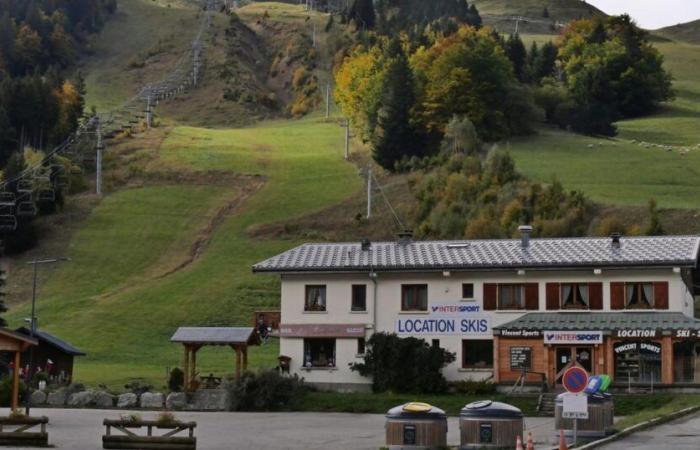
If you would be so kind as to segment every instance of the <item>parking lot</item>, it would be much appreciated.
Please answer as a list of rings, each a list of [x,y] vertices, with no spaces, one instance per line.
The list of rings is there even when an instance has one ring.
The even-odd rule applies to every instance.
[[[384,416],[375,414],[313,413],[267,413],[184,412],[175,414],[179,420],[197,421],[196,435],[198,440],[198,449],[215,450],[250,449],[325,449],[329,448],[376,449],[384,444]],[[57,448],[77,450],[90,450],[102,448],[101,437],[104,432],[103,418],[117,419],[128,411],[81,409],[32,409],[32,415],[45,415],[49,417],[49,442]],[[526,418],[526,429],[532,431],[536,441],[550,443],[553,435],[553,418]],[[448,443],[456,445],[459,441],[458,417],[450,417],[448,425]],[[157,412],[137,411],[145,419],[157,417]]]

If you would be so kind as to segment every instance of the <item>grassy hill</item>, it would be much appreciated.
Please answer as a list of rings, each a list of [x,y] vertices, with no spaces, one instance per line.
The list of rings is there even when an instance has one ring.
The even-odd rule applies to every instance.
[[[111,142],[107,151],[105,181],[109,194],[99,199],[87,193],[69,199],[65,213],[40,219],[50,233],[34,251],[10,261],[11,324],[18,325],[28,315],[29,269],[23,262],[35,256],[68,255],[72,260],[55,267],[41,267],[38,314],[40,327],[56,333],[89,353],[78,361],[75,377],[81,381],[118,387],[138,376],[158,385],[164,382],[166,368],[180,364],[181,348],[168,342],[173,330],[182,325],[250,325],[253,311],[278,306],[279,286],[276,277],[251,275],[250,265],[307,239],[354,239],[391,233],[392,225],[379,199],[374,220],[368,224],[354,217],[363,207],[362,180],[357,171],[367,153],[358,152],[350,163],[343,159],[343,131],[336,117],[326,121],[318,112],[301,120],[265,119],[236,103],[223,101],[216,70],[225,53],[222,38],[228,20],[222,15],[215,21],[204,85],[157,110],[160,127]],[[649,197],[656,197],[662,207],[700,209],[700,133],[695,125],[699,116],[700,77],[695,70],[699,46],[669,42],[658,44],[676,78],[677,98],[652,117],[621,122],[619,138],[597,139],[543,127],[537,134],[498,144],[510,149],[523,173],[546,182],[557,176],[567,188],[583,189],[594,200],[638,214]],[[189,1],[121,0],[118,20],[107,27],[94,46],[105,50],[85,60],[90,104],[104,109],[135,93],[142,82],[159,78],[177,59],[190,40],[198,12]],[[299,5],[259,2],[246,7],[238,14],[253,27],[267,10],[269,19],[308,30],[307,15]],[[478,0],[483,13],[497,15],[541,13],[544,1]],[[403,217],[411,216],[412,199],[404,176],[383,176],[386,192]],[[231,373],[234,364],[231,350],[206,349],[198,355],[201,373]],[[250,359],[252,366],[274,366],[278,348],[273,344],[252,350]],[[582,2],[546,2],[553,17],[590,11]],[[317,75],[321,83],[328,79],[326,43],[331,37],[321,34]],[[321,33],[328,17],[319,14],[312,17]],[[548,35],[529,35],[526,40],[548,40]],[[139,56],[140,49],[154,49]]]
[[[595,7],[579,0],[473,0],[469,3],[475,3],[483,19],[484,23],[494,27],[503,33],[511,33],[515,31],[515,16],[523,17],[518,26],[519,33],[554,33],[558,30],[556,23],[565,23],[577,18],[585,18],[595,15],[604,15],[604,13]],[[544,16],[545,6],[549,17]]]
[[[673,40],[677,41],[700,44],[700,20],[697,20],[689,22],[667,27],[654,31],[654,34]]]

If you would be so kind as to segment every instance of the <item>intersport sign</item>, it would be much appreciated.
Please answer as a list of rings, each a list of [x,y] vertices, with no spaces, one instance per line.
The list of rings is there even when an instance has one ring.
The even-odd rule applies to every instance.
[[[603,340],[603,331],[544,331],[544,344],[602,344]]]

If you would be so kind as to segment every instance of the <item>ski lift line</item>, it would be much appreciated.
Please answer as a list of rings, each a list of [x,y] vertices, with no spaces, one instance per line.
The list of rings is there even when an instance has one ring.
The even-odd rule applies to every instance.
[[[381,185],[378,181],[376,177],[373,173],[369,173],[372,178],[384,201],[386,205],[390,211],[396,222],[401,228],[400,229],[404,231],[405,227],[403,223],[399,217],[385,193]]]

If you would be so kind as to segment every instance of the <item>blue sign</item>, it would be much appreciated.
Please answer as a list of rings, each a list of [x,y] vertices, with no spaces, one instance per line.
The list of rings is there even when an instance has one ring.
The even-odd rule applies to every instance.
[[[455,334],[458,335],[486,335],[490,336],[492,334],[490,320],[489,316],[471,315],[467,317],[436,317],[428,316],[400,318],[396,320],[396,330],[396,334],[421,335]]]

